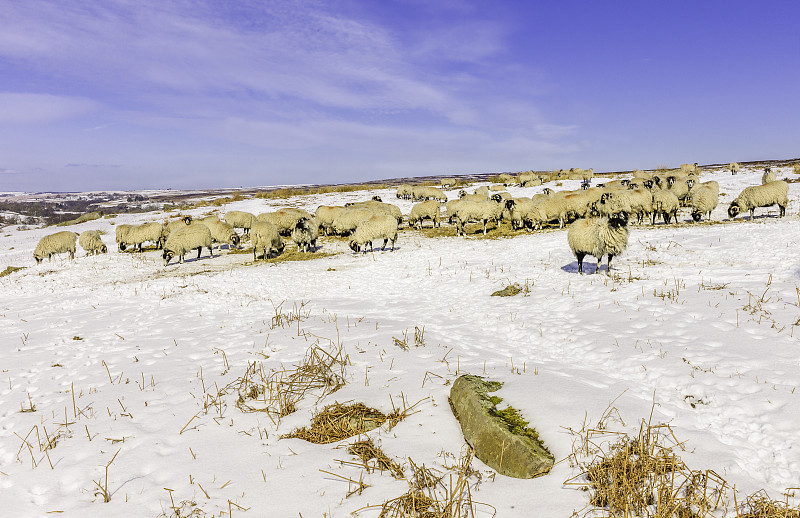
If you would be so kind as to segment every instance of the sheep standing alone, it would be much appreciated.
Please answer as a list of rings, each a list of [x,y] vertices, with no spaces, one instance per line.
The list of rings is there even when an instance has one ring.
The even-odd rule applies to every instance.
[[[251,228],[251,241],[253,245],[254,261],[258,259],[258,252],[261,251],[265,260],[274,254],[275,256],[280,255],[283,251],[285,246],[277,229],[274,225],[268,222],[260,222],[256,221]]]
[[[78,234],[68,231],[63,231],[47,235],[40,239],[33,253],[34,258],[39,265],[46,256],[51,261],[53,255],[60,253],[68,253],[70,259],[74,259],[76,248],[76,242]]]
[[[422,221],[427,219],[431,220],[433,227],[439,227],[441,215],[440,206],[439,202],[434,200],[429,200],[414,205],[411,210],[408,221],[409,226],[415,227],[418,223],[421,229],[422,225]]]
[[[252,213],[241,211],[228,211],[224,217],[224,221],[235,228],[242,228],[245,235],[249,234],[251,228],[256,219],[256,218]]]
[[[99,231],[95,230],[87,230],[80,234],[79,241],[80,246],[87,252],[87,255],[93,255],[101,253],[107,253],[107,247],[103,242]]]
[[[746,187],[729,206],[728,211],[728,215],[732,220],[738,214],[749,210],[750,214],[750,219],[754,219],[754,212],[756,208],[778,205],[781,217],[785,215],[786,206],[788,205],[788,183],[782,180],[777,180],[766,184],[755,186]]]
[[[712,211],[717,207],[719,196],[719,184],[715,181],[710,181],[699,184],[692,189],[690,198],[691,216],[695,222],[699,222],[705,214],[710,221]]]
[[[604,254],[608,256],[606,274],[610,273],[610,267],[613,257],[620,254],[626,249],[629,236],[629,231],[627,227],[629,217],[627,212],[621,211],[608,218],[592,219],[581,219],[572,224],[569,228],[567,237],[569,245],[578,262],[578,272],[583,274],[583,260],[587,254],[597,258],[597,266],[595,273],[599,271]]]
[[[180,227],[171,233],[164,244],[162,256],[165,267],[173,257],[178,256],[180,264],[184,262],[184,256],[189,252],[196,249],[198,253],[197,259],[199,260],[203,247],[209,248],[210,256],[213,257],[212,238],[211,232],[207,226],[203,224],[194,224]]]
[[[372,217],[359,223],[349,243],[349,247],[357,254],[362,248],[366,254],[366,243],[370,243],[370,251],[374,251],[372,242],[377,239],[383,239],[383,245],[381,250],[385,250],[386,244],[390,239],[392,243],[392,252],[394,250],[398,232],[396,219],[389,215],[373,215]]]
[[[316,248],[316,244],[318,237],[318,226],[316,222],[311,219],[305,218],[301,218],[296,222],[294,230],[292,230],[291,237],[299,250],[305,252],[314,252]]]

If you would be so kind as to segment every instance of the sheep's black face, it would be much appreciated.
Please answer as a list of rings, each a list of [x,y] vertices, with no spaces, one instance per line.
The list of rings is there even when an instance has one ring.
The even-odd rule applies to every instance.
[[[240,243],[240,237],[237,235],[236,235],[232,238],[232,242],[233,246],[238,247]]]
[[[42,262],[43,258],[38,256],[35,253],[33,256],[36,262],[36,264],[40,264]]]
[[[600,203],[603,204],[608,203],[608,201],[611,197],[611,194],[609,193],[603,193],[600,198]]]
[[[729,218],[733,218],[740,213],[741,209],[736,202],[733,202],[729,207],[728,212]]]
[[[295,229],[302,231],[308,231],[310,230],[309,221],[307,218],[303,217],[296,222]]]
[[[676,177],[674,176],[669,176],[667,179],[667,184],[670,189],[675,182],[676,180]]]
[[[627,211],[620,211],[614,214],[609,220],[609,225],[616,227],[623,227],[627,226],[629,219],[629,215]]]
[[[689,179],[688,181],[687,179],[687,185],[689,188],[690,189],[694,187],[695,181],[693,179]]]
[[[628,185],[628,189],[632,190],[637,188],[639,187],[638,183],[630,182]]]
[[[183,219],[183,220],[186,225],[190,225],[192,221],[192,217],[190,216],[185,216]]]
[[[167,266],[170,260],[174,257],[174,253],[172,251],[168,250],[164,250],[162,256],[162,257],[164,261],[164,265]]]
[[[358,243],[354,240],[349,242],[349,246],[353,252],[357,253],[360,251],[360,247]]]
[[[502,203],[503,199],[501,195],[500,194],[496,194],[491,197],[491,199],[494,201],[498,203]]]
[[[619,182],[623,185],[627,186],[630,182],[630,180],[624,179]]]
[[[508,210],[510,211],[514,209],[515,204],[514,200],[508,199],[510,200],[507,200],[505,205]]]
[[[553,191],[549,188],[544,188],[542,192],[546,195],[549,196],[552,192]]]
[[[645,180],[643,183],[643,184],[648,190],[652,190],[654,186],[654,184],[653,180]]]
[[[691,215],[692,217],[695,222],[699,222],[701,220],[702,216],[702,212],[698,211],[700,210],[696,210],[691,213]]]
[[[373,201],[382,202],[382,199],[380,198],[381,197],[376,195],[372,197],[372,199]]]
[[[345,207],[349,207],[353,205],[355,203],[353,202],[347,202],[346,204],[345,202]]]
[[[126,244],[124,243],[120,243],[119,242],[118,247],[120,251],[125,251],[126,249]]]
[[[107,253],[107,249],[106,245],[103,245],[100,250],[102,251],[100,252],[104,254]]]

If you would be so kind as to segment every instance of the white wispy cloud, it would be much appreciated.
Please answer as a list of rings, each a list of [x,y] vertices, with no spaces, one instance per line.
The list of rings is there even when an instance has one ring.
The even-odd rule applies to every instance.
[[[85,98],[44,94],[16,93],[0,92],[0,123],[43,123],[72,118],[96,111],[100,108],[99,103]]]

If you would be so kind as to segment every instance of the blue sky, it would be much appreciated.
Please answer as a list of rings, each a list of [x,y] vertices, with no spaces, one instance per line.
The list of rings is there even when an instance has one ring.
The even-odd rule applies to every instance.
[[[122,0],[86,1],[0,0],[0,191],[202,188],[361,181],[393,177],[579,167],[611,170],[800,156],[800,2],[681,1],[665,2],[402,0],[257,1],[241,0]]]

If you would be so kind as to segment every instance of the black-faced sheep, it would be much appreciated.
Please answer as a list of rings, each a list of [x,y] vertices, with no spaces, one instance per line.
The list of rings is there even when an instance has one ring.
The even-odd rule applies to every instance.
[[[257,260],[260,250],[264,259],[279,255],[283,252],[285,246],[277,229],[274,225],[268,222],[260,222],[256,221],[251,228],[251,241],[253,245],[254,261]]]
[[[699,222],[702,218],[705,214],[708,221],[710,220],[712,211],[717,207],[719,196],[719,184],[715,181],[710,181],[699,184],[692,189],[690,197],[691,215],[694,221]]]
[[[211,232],[212,237],[212,241],[218,243],[218,247],[221,247],[221,245],[226,244],[229,250],[232,247],[238,247],[240,243],[240,238],[233,226],[225,222],[214,219],[206,218],[200,223],[207,226]]]
[[[762,184],[765,184],[776,181],[777,178],[775,173],[772,171],[770,167],[766,167],[762,175]]]
[[[385,250],[387,242],[391,240],[392,244],[392,251],[394,251],[397,234],[397,222],[395,218],[389,215],[374,215],[368,219],[360,222],[354,232],[349,242],[349,246],[353,252],[357,253],[362,249],[366,254],[366,244],[369,243],[370,247],[370,251],[373,251],[373,241],[379,239],[383,239],[383,245],[381,250]]]
[[[176,256],[178,257],[180,263],[184,263],[184,256],[189,252],[196,249],[198,253],[197,258],[199,260],[203,247],[209,248],[210,257],[213,257],[212,238],[210,229],[204,224],[197,223],[191,225],[180,227],[175,230],[170,234],[165,243],[163,249],[162,257],[164,261],[164,266],[168,265],[170,260]]]
[[[761,207],[767,207],[778,204],[779,208],[779,215],[784,217],[788,200],[788,183],[782,180],[777,180],[762,185],[746,187],[729,206],[728,210],[728,214],[731,219],[735,218],[738,214],[746,211],[750,211],[750,219],[753,219],[755,209]]]
[[[423,220],[431,220],[433,227],[440,227],[441,211],[439,202],[435,200],[429,200],[414,205],[411,210],[408,221],[409,226],[416,227],[418,223],[421,229]]]
[[[273,212],[259,214],[256,221],[273,223],[276,227],[279,233],[284,236],[289,236],[295,227],[296,224],[302,217],[312,221],[313,216],[306,211],[298,208],[289,207],[283,208]]]
[[[314,252],[316,249],[316,244],[318,237],[318,226],[316,222],[310,219],[304,217],[299,219],[296,223],[294,229],[292,230],[291,237],[299,250],[305,252]]]
[[[151,222],[138,225],[121,225],[116,228],[116,238],[119,251],[125,251],[128,246],[132,246],[135,250],[142,251],[144,242],[152,242],[157,248],[161,248],[165,238],[164,237],[165,227],[159,223]],[[180,225],[185,228],[187,226],[181,222]]]
[[[68,231],[63,231],[47,235],[41,238],[33,252],[33,256],[37,264],[40,264],[44,258],[48,258],[48,260],[52,260],[52,256],[59,253],[68,253],[70,259],[74,259],[76,248],[76,242],[78,234]]]
[[[624,211],[620,211],[609,218],[591,219],[580,219],[573,223],[569,228],[567,237],[569,245],[578,262],[578,272],[583,274],[583,260],[587,254],[597,258],[597,266],[595,273],[599,271],[603,256],[607,254],[607,273],[610,273],[610,267],[613,257],[620,254],[626,249],[629,235],[629,231],[627,227],[629,215]]]

